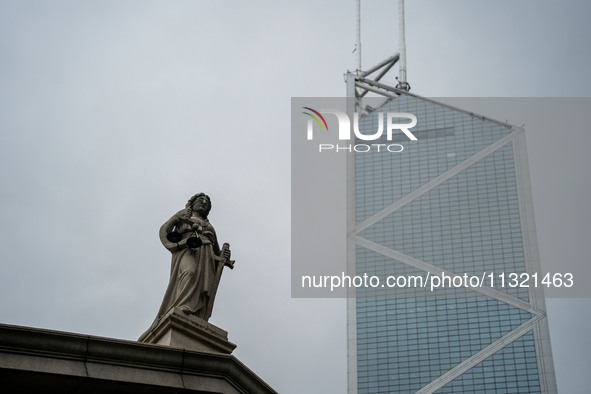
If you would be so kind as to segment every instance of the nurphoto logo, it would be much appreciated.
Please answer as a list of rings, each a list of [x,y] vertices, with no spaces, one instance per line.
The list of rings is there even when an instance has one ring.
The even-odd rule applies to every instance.
[[[413,128],[417,123],[417,118],[414,114],[398,112],[377,112],[378,130],[371,133],[362,133],[359,128],[359,113],[355,112],[353,118],[353,131],[355,138],[364,141],[375,141],[381,138],[384,132],[384,117],[386,120],[386,140],[391,141],[394,133],[402,132],[410,141],[418,141],[416,137],[409,129]],[[335,115],[338,123],[338,137],[339,141],[347,141],[351,140],[351,122],[349,116],[343,111],[335,109],[326,109],[316,110],[310,107],[301,107],[307,111],[302,112],[310,118],[307,121],[307,140],[314,140],[314,124],[317,124],[321,132],[329,132],[328,123],[323,115]],[[320,143],[319,146],[319,152],[330,151],[337,152],[341,151],[354,152],[385,151],[394,153],[403,151],[403,146],[399,144],[380,144],[376,143],[368,144],[351,144],[345,145]],[[401,119],[411,120],[409,122],[400,122]]]

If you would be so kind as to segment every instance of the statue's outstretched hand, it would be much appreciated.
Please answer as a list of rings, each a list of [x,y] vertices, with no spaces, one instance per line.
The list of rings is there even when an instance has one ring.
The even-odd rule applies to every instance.
[[[178,219],[190,219],[192,215],[192,211],[190,208],[186,208],[176,213],[175,216]]]

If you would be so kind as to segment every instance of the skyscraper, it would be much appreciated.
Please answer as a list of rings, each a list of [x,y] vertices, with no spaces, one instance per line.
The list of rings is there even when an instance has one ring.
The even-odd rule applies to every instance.
[[[364,113],[359,122],[359,130],[378,130],[379,115],[390,112],[415,114],[419,122],[412,130],[418,140],[413,142],[400,133],[388,141],[385,134],[377,143],[402,145],[403,152],[375,151],[353,153],[348,166],[348,246],[349,274],[367,274],[380,278],[380,286],[355,288],[348,304],[349,393],[467,393],[486,392],[509,393],[556,393],[556,388],[545,307],[541,286],[520,287],[518,282],[540,271],[523,129],[480,116],[349,74],[349,92],[366,87],[383,91],[387,97],[378,108],[357,108]],[[453,277],[477,277],[470,287],[452,284]],[[403,277],[404,281],[382,287],[388,278]],[[435,289],[433,277],[451,279]],[[520,280],[508,282],[509,275]]]

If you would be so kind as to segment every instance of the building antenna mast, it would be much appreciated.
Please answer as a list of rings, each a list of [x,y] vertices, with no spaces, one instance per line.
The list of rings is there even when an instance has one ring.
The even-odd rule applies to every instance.
[[[400,55],[399,64],[399,75],[398,79],[399,83],[397,87],[402,90],[410,90],[410,86],[407,81],[406,68],[406,56],[405,33],[405,27],[404,4],[404,0],[399,0],[399,51]]]
[[[361,11],[360,0],[356,0],[356,42],[355,46],[356,56],[356,71],[358,75],[361,71],[361,30],[360,26],[361,22]]]

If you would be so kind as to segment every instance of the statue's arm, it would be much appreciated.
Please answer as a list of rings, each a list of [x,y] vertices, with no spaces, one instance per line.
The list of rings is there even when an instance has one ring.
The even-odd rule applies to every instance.
[[[219,244],[217,240],[217,235],[214,228],[210,225],[209,231],[210,230],[213,236],[212,243],[214,254],[219,256],[220,252],[220,249]]]
[[[234,261],[230,260],[231,256],[231,252],[228,243],[224,243],[222,248],[220,248],[215,231],[212,226],[212,230],[214,237],[215,242],[213,244],[214,252],[217,257],[218,255],[218,261],[222,261],[227,266],[233,269],[234,267]]]
[[[179,218],[186,214],[186,209],[183,209],[174,215],[166,222],[162,225],[159,232],[159,236],[162,243],[172,254],[180,250],[187,248],[186,241],[186,237],[177,243],[172,242],[168,241],[167,236],[170,232],[172,232],[174,227],[179,225]]]

